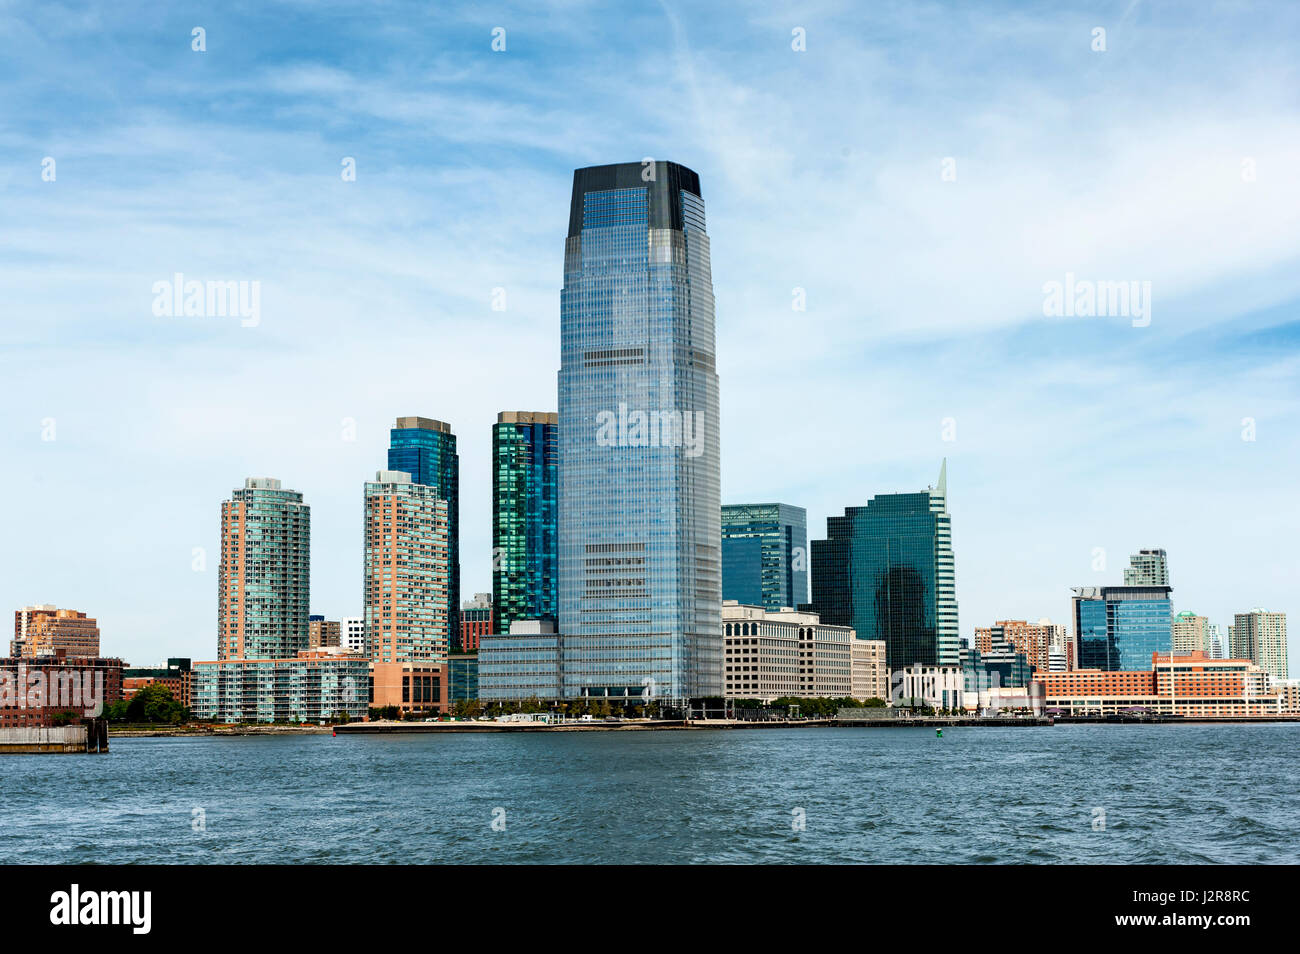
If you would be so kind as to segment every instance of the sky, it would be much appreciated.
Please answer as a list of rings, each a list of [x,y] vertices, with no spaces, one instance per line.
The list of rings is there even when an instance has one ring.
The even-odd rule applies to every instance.
[[[330,618],[361,613],[363,482],[385,467],[388,431],[399,414],[447,420],[460,440],[463,596],[490,589],[490,431],[499,410],[555,410],[564,241],[573,168],[654,157],[696,169],[707,208],[716,296],[723,502],[782,501],[807,508],[810,537],[823,537],[826,517],[882,493],[917,491],[934,482],[946,457],[962,637],[1000,618],[1068,620],[1071,586],[1120,583],[1130,552],[1166,548],[1176,604],[1222,626],[1254,606],[1300,614],[1295,467],[1300,457],[1300,7],[1292,3],[674,3],[415,3],[31,4],[0,1],[0,492],[0,607],[53,602],[99,618],[103,652],[146,666],[172,656],[214,659],[220,502],[249,475],[278,477],[312,505],[312,610]],[[185,279],[259,282],[259,320],[155,314],[155,283]],[[1142,315],[1046,314],[1049,283],[1136,282]],[[1300,636],[1293,618],[1290,659],[1300,673]]]

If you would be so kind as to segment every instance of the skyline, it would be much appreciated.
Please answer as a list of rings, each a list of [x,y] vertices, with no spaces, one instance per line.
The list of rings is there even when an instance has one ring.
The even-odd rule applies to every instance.
[[[498,410],[555,410],[561,271],[555,261],[573,167],[653,156],[685,163],[707,183],[718,323],[723,504],[776,500],[807,508],[809,539],[825,538],[825,518],[879,494],[916,492],[948,457],[961,638],[1004,617],[1068,622],[1071,586],[1119,585],[1129,555],[1149,546],[1168,550],[1175,611],[1195,610],[1223,628],[1252,606],[1292,613],[1300,562],[1285,542],[1300,532],[1287,478],[1298,452],[1297,184],[1276,173],[1300,158],[1282,39],[1298,15],[1279,6],[1271,36],[1231,14],[1182,13],[1170,24],[1140,5],[1111,15],[1109,51],[1093,55],[1085,40],[1097,13],[974,23],[963,13],[808,18],[808,51],[789,50],[790,23],[707,14],[687,24],[668,7],[633,16],[638,54],[582,114],[560,108],[583,81],[563,78],[565,50],[607,63],[629,40],[549,24],[521,9],[503,17],[511,43],[493,62],[489,22],[411,16],[413,39],[352,20],[244,79],[271,40],[252,28],[275,13],[207,14],[208,51],[191,53],[186,12],[129,35],[81,18],[30,45],[18,17],[0,13],[6,99],[32,116],[24,134],[5,127],[0,185],[14,225],[0,241],[0,274],[10,292],[1,346],[3,490],[35,505],[9,512],[1,591],[15,607],[50,601],[98,618],[107,650],[140,666],[177,654],[212,659],[220,502],[248,476],[278,477],[313,509],[312,611],[333,619],[360,613],[361,485],[381,468],[392,419],[409,413],[448,421],[461,443],[463,594],[490,589],[490,431]],[[1152,322],[1043,318],[1041,285],[1066,278],[1153,281]],[[200,280],[260,280],[261,322],[153,317],[151,285],[178,272]],[[72,99],[67,92],[106,52],[85,38],[108,31],[124,73]],[[1077,46],[1074,75],[1052,75],[1029,97],[1022,80],[1045,42],[1054,58]],[[666,81],[692,108],[680,126],[627,87]],[[40,97],[20,77],[40,54],[70,62]],[[871,95],[827,109],[811,94],[858,84]],[[963,89],[943,85],[980,64],[1000,70]],[[925,68],[893,60],[900,48],[926,51]],[[1248,149],[1260,177],[1247,185],[1236,173]],[[794,436],[779,468],[767,439]],[[57,181],[40,181],[40,157],[58,159]],[[343,156],[356,157],[357,181],[338,179]],[[566,120],[553,132],[522,103]],[[943,157],[957,157],[957,181],[940,180]],[[356,80],[385,51],[392,68]],[[741,64],[731,54],[746,43],[764,51]],[[1170,106],[1169,119],[1144,124],[1153,104]],[[1257,440],[1240,440],[1244,417],[1258,421]],[[192,548],[206,548],[206,571],[192,571]],[[807,311],[791,310],[794,287],[806,289]],[[1093,571],[1094,547],[1106,548],[1107,570]],[[469,64],[501,71],[466,81]],[[491,310],[495,288],[506,290],[506,311]],[[1214,43],[1189,39],[1213,21]],[[1195,95],[1195,118],[1172,108]],[[1105,111],[1086,108],[1104,87]],[[1081,137],[1100,154],[1075,155]],[[129,54],[148,46],[148,67]],[[1085,114],[1097,135],[1077,133]]]

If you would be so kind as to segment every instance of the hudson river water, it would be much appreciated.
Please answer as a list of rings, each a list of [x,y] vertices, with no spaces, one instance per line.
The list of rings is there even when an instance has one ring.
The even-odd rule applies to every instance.
[[[891,862],[1295,863],[1300,860],[1300,724],[1209,726],[1065,726],[1013,729],[947,728],[942,739],[927,729],[804,729],[387,736],[316,736],[114,740],[107,756],[0,756],[0,861],[8,863],[691,862]]]

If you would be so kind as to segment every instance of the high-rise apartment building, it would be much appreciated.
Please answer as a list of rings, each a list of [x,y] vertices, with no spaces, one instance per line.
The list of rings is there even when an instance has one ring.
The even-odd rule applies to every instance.
[[[559,627],[563,645],[562,670],[565,696],[641,696],[650,688],[660,699],[717,696],[722,692],[719,418],[713,290],[704,209],[697,173],[675,163],[649,161],[575,170],[561,297],[561,366],[558,378],[559,436]]]
[[[450,557],[449,503],[441,496],[436,486],[416,482],[405,472],[381,471],[364,487],[365,509],[364,610],[367,646],[372,660],[383,663],[445,661],[450,649],[449,613]]]
[[[1285,613],[1255,608],[1248,612],[1235,614],[1234,623],[1230,629],[1230,655],[1236,659],[1249,659],[1278,680],[1288,680],[1288,663],[1286,621]]]
[[[390,447],[388,453],[388,470],[410,474],[412,483],[436,487],[439,497],[447,503],[449,581],[447,614],[451,632],[458,632],[461,595],[461,582],[459,538],[459,460],[456,437],[447,423],[433,419],[415,416],[398,417],[390,434]]]
[[[99,656],[100,632],[95,619],[80,611],[59,608],[50,604],[39,604],[16,610],[14,636],[10,651],[12,657],[56,656],[61,653],[68,657],[94,658]]]
[[[519,619],[556,619],[558,612],[558,413],[529,411],[501,412],[493,429],[493,510],[492,515],[493,583],[497,632],[508,633],[510,624]]]
[[[1170,653],[1172,645],[1171,589],[1168,585],[1081,586],[1073,589],[1073,616],[1079,668],[1108,671],[1149,669],[1152,653]]]
[[[770,609],[796,608],[808,602],[807,516],[803,508],[780,503],[723,505],[721,513],[722,595],[724,600],[734,600],[742,604],[763,606]]]
[[[308,648],[313,649],[335,647],[341,647],[341,626],[339,621],[326,620],[323,615],[311,614],[309,618],[308,631]]]
[[[852,626],[860,639],[884,639],[889,667],[895,671],[910,665],[956,667],[959,663],[958,609],[955,588],[955,563],[951,539],[951,519],[946,506],[946,460],[936,485],[920,493],[875,495],[865,507],[846,508],[844,515],[827,519],[827,539],[812,541],[812,606],[826,623]]]
[[[1129,586],[1170,586],[1166,551],[1162,549],[1143,549],[1130,557],[1130,566],[1124,569],[1124,585]]]
[[[1172,636],[1172,651],[1174,655],[1188,655],[1201,650],[1214,659],[1212,640],[1212,629],[1207,618],[1185,610],[1173,617],[1171,626]]]
[[[466,653],[476,652],[482,637],[494,633],[494,609],[492,593],[476,593],[473,599],[465,601],[461,609],[458,651]]]
[[[280,480],[270,478],[247,478],[242,489],[233,490],[231,498],[221,504],[221,554],[218,575],[218,659],[249,657],[268,658],[290,657],[307,648],[310,586],[310,507],[303,503],[302,493],[282,488]]]
[[[1001,652],[1011,652],[1024,654],[1035,671],[1047,672],[1051,669],[1050,656],[1054,647],[1068,659],[1072,654],[1067,646],[1068,642],[1067,627],[1044,618],[1035,624],[1024,620],[998,620],[990,627],[976,627],[975,632],[974,648],[984,656]]]

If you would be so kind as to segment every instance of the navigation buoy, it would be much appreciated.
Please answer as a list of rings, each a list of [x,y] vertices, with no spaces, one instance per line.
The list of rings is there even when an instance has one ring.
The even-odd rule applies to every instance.
[[[936,728],[936,733],[937,737],[942,737],[943,733],[942,728]]]

